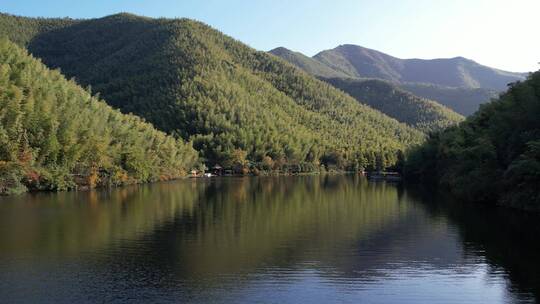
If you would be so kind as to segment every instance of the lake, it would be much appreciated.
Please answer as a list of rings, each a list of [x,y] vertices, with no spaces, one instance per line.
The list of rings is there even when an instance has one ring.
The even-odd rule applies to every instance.
[[[535,303],[540,295],[540,217],[536,214],[456,202],[447,196],[393,184],[370,182],[359,176],[330,175],[326,176],[266,177],[192,179],[86,192],[40,193],[0,198],[0,302],[5,303],[507,303]]]

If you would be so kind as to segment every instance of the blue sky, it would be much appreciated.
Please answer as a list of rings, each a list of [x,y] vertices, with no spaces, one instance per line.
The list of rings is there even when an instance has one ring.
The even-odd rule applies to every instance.
[[[540,69],[540,40],[538,36],[540,8],[540,0],[455,0],[451,1],[435,0],[325,0],[250,0],[231,0],[227,1],[209,0],[131,0],[95,0],[89,1],[73,0],[1,0],[0,11],[23,16],[94,18],[120,12],[127,12],[154,17],[188,17],[202,21],[237,39],[242,41],[257,49],[268,50],[281,45],[311,56],[321,50],[332,48],[341,44],[356,44],[379,50],[400,58],[431,58],[463,56],[493,67],[522,72]]]

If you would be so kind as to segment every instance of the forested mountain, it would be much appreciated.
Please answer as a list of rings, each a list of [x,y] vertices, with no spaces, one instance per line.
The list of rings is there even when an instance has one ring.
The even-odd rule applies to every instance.
[[[149,124],[136,116],[122,114],[78,86],[75,82],[66,80],[59,72],[49,70],[39,61],[28,55],[26,51],[2,37],[0,43],[0,194],[16,193],[31,189],[61,190],[79,187],[90,188],[101,185],[116,185],[174,178],[182,175],[198,163],[198,155],[192,146],[156,130]]]
[[[508,83],[524,79],[525,75],[521,73],[514,73],[500,70],[481,65],[471,60],[461,57],[425,60],[421,59],[400,59],[380,52],[355,45],[342,45],[333,49],[323,51],[312,57],[337,71],[345,73],[351,77],[357,77],[378,78],[387,80],[397,83],[417,82],[454,87],[479,88],[491,89],[499,91],[505,90]]]
[[[399,59],[380,52],[353,45],[344,45],[334,49],[321,52],[312,58],[296,52],[280,47],[269,52],[301,68],[307,72],[318,77],[329,78],[349,78],[358,79],[375,78],[389,81],[414,95],[435,101],[463,115],[469,115],[478,110],[480,104],[488,102],[500,92],[505,90],[508,83],[526,78],[523,73],[516,73],[506,72],[479,65],[470,60],[463,58],[424,60],[414,59]]]
[[[125,14],[119,14],[103,18],[75,22],[71,25],[36,34],[28,44],[29,51],[51,68],[60,68],[68,77],[73,77],[84,86],[88,85],[111,105],[126,113],[134,113],[153,123],[157,128],[187,140],[191,139],[208,164],[234,165],[244,168],[254,165],[266,168],[279,168],[285,165],[294,165],[299,170],[316,170],[321,163],[329,167],[385,167],[397,161],[398,151],[420,141],[423,137],[421,133],[359,102],[329,85],[310,76],[291,65],[265,52],[256,51],[202,23],[186,19],[154,19]],[[17,23],[2,31],[15,40],[24,23]]]
[[[347,78],[328,78],[324,80],[349,94],[360,102],[368,105],[384,113],[425,133],[441,130],[454,125],[463,120],[462,116],[443,106],[433,101],[418,97],[408,92],[403,90],[389,82],[375,79],[367,80]]]
[[[21,46],[25,46],[36,36],[51,31],[75,24],[78,20],[67,18],[30,18],[22,17],[6,14],[0,12],[0,37],[9,37],[11,41]]]
[[[498,93],[496,90],[480,88],[453,87],[449,87],[437,85],[420,83],[406,83],[399,86],[402,87],[401,88],[414,94],[414,95],[437,101],[439,103],[465,116],[471,115],[478,110],[481,104],[488,102],[492,99],[498,97]]]
[[[279,57],[291,63],[312,75],[319,77],[333,78],[340,77],[350,77],[347,74],[333,69],[330,67],[316,60],[301,53],[293,51],[283,47],[279,47],[274,49],[268,52]]]
[[[468,118],[460,125],[432,135],[428,141],[409,155],[405,169],[406,174],[411,178],[415,178],[426,183],[433,181],[449,189],[460,198],[471,201],[479,201],[502,204],[527,209],[540,209],[540,119],[540,71],[530,75],[526,81],[514,84],[497,100],[482,106],[478,112]]]
[[[401,89],[396,85],[390,82],[376,79],[352,78],[345,74],[334,70],[312,58],[306,56],[298,52],[294,52],[283,47],[279,47],[268,52],[291,63],[312,75],[316,76],[320,79],[343,91],[353,97],[358,101],[382,112],[425,133],[447,127],[461,121],[462,117],[458,114],[433,101],[418,97]]]

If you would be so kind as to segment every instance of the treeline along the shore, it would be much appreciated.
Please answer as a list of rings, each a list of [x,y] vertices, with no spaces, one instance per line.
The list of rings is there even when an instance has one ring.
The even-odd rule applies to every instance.
[[[58,190],[105,185],[117,185],[175,178],[203,165],[232,168],[240,173],[279,172],[315,172],[327,170],[377,170],[391,167],[399,169],[407,150],[422,143],[427,133],[453,124],[462,118],[443,110],[423,114],[385,111],[416,128],[391,118],[289,63],[265,52],[257,51],[199,22],[186,19],[155,19],[123,14],[87,20],[27,18],[0,14],[0,193],[12,193],[32,189]],[[468,200],[496,202],[531,209],[539,205],[539,81],[537,72],[526,81],[512,85],[500,99],[485,106],[458,126],[430,134],[428,140],[409,154],[404,170],[408,178],[450,187],[455,194]],[[428,103],[402,98],[402,93],[395,90],[384,101],[391,104],[401,100],[404,109],[426,108]],[[377,91],[391,90],[393,86],[377,85]],[[438,124],[433,117],[447,117]],[[99,96],[92,97],[91,91],[98,92]],[[48,69],[60,68],[62,73]],[[385,95],[377,93],[375,100]]]
[[[153,124],[156,128],[184,142],[191,142],[199,154],[199,161],[210,167],[216,165],[237,168],[242,172],[258,171],[280,171],[286,167],[302,173],[324,170],[351,170],[384,168],[396,164],[407,147],[422,142],[424,134],[369,107],[361,104],[346,94],[265,52],[257,51],[199,22],[186,19],[155,19],[123,14],[88,20],[26,18],[0,14],[0,34],[24,48],[50,68],[59,68],[66,77],[74,77],[77,83],[99,93],[100,99],[126,114],[132,113]],[[119,155],[138,155],[142,160],[134,161],[138,174],[130,174],[138,181],[151,180],[163,175],[159,168],[169,168],[164,162],[156,168],[152,162],[170,154],[145,136],[119,137],[111,134],[111,141],[126,140],[144,152],[132,154],[114,145],[85,148],[89,155],[111,159],[110,163],[130,172]],[[87,127],[88,132],[98,132],[112,122],[105,122],[102,114],[93,113],[77,118],[70,114],[74,107],[81,111],[86,108],[82,106],[55,109],[36,116],[47,115],[66,122],[54,124],[56,129],[44,130],[43,134],[62,132],[73,124],[93,124],[98,128]],[[65,160],[54,155],[55,176],[48,179],[47,188],[68,189],[74,180],[64,177],[82,172],[76,166],[100,171],[104,165],[91,166],[91,162],[79,161],[80,154],[75,153],[75,159],[59,166],[56,162]],[[22,101],[33,96],[25,92],[40,89],[57,98],[61,105],[65,89],[46,83],[34,88],[34,82],[13,84],[11,75],[7,87],[16,86],[22,93]],[[18,66],[8,59],[18,52],[6,41],[5,58],[1,63],[8,69],[17,70]],[[185,148],[185,157],[179,154],[183,171],[198,163]],[[42,143],[30,142],[33,153],[45,153]],[[90,95],[86,91],[82,97],[68,96],[82,104]],[[22,138],[28,131],[25,125],[13,133]],[[99,138],[81,134],[80,145],[87,145],[86,139]],[[5,121],[2,128],[12,129],[12,121]],[[4,161],[13,161],[14,156],[1,156]],[[117,132],[118,127],[109,127],[107,132]],[[170,164],[170,170],[175,172],[180,167]],[[36,104],[53,102],[35,99]],[[39,161],[50,161],[48,157],[38,157]],[[72,145],[61,143],[59,150]],[[69,85],[75,91],[76,84],[72,80]],[[59,72],[42,72],[48,76]],[[163,141],[173,140],[163,135]],[[164,155],[150,156],[153,152]],[[50,163],[39,164],[47,167]]]
[[[507,205],[524,209],[540,209],[540,71],[530,75],[527,80],[510,85],[508,91],[492,102],[481,106],[481,109],[458,126],[431,135],[425,143],[410,153],[405,168],[406,177],[425,183],[434,183],[449,189],[457,196],[465,200]]]

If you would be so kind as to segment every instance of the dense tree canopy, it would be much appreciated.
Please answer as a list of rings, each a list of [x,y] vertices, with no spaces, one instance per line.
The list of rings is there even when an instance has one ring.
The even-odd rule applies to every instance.
[[[217,163],[224,165],[270,167],[295,166],[298,171],[318,170],[322,163],[327,168],[385,167],[397,161],[397,152],[421,141],[423,137],[421,133],[367,106],[359,104],[353,98],[310,76],[291,65],[264,52],[259,52],[199,22],[186,19],[154,19],[125,14],[119,14],[103,18],[76,22],[71,25],[37,33],[27,45],[31,53],[41,58],[46,65],[56,68],[84,85],[88,85],[111,105],[126,113],[134,113],[153,123],[157,128],[184,139],[194,141],[194,145],[210,165]],[[3,30],[10,35],[20,31]]]
[[[19,192],[29,189],[61,190],[79,187],[90,188],[101,185],[116,185],[179,177],[198,163],[198,155],[192,146],[156,130],[149,124],[137,117],[120,113],[78,86],[75,82],[66,80],[58,71],[51,71],[25,51],[4,38],[0,40],[0,194]]]
[[[399,121],[409,125],[425,133],[441,129],[457,123],[463,119],[460,115],[434,101],[428,100],[414,95],[400,88],[398,84],[378,79],[356,78],[343,72],[336,70],[329,66],[313,58],[304,55],[298,52],[294,52],[282,47],[281,46],[268,52],[298,67],[308,73],[326,82],[350,95],[360,102],[380,111],[389,116]]]
[[[414,94],[431,100],[434,100],[462,115],[467,116],[472,114],[478,110],[480,105],[488,102],[492,99],[498,97],[498,92],[491,89],[479,88],[449,87],[431,84],[417,83],[406,83],[399,86],[402,87],[401,88]]]
[[[454,125],[463,120],[462,116],[443,106],[433,101],[418,97],[388,82],[375,79],[366,80],[347,78],[328,78],[324,80],[347,93],[356,99],[360,102],[370,106],[401,122],[405,123],[423,132],[427,133],[444,129],[450,126]]]
[[[318,77],[333,78],[349,78],[350,76],[345,73],[335,70],[329,66],[318,61],[299,52],[295,52],[286,48],[282,47],[278,47],[269,51],[269,53],[279,57],[296,66],[300,68],[310,74]]]
[[[458,196],[470,201],[480,201],[503,204],[528,209],[540,209],[540,72],[535,72],[526,81],[516,83],[510,86],[508,91],[497,100],[481,106],[480,110],[458,126],[433,135],[421,146],[409,155],[405,169],[408,176],[426,182],[433,181],[450,189]]]
[[[0,13],[0,37],[8,37],[13,42],[21,46],[27,46],[32,39],[37,35],[75,24],[78,20],[67,18],[29,18],[10,15],[8,14]]]

